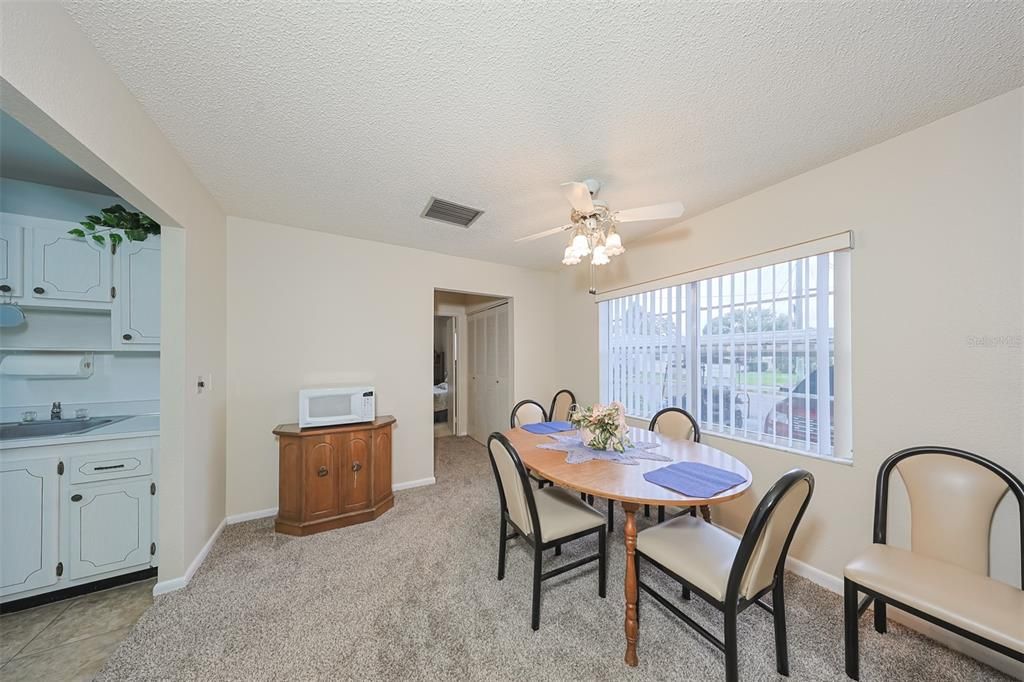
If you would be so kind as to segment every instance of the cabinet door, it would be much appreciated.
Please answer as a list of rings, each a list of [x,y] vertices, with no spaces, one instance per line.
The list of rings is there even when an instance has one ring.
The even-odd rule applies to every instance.
[[[59,478],[57,457],[27,460],[12,460],[0,464],[0,595],[4,596],[51,585],[57,582],[58,545]]]
[[[356,511],[369,508],[371,504],[372,462],[371,453],[371,438],[372,432],[367,431],[348,432],[348,441],[346,445],[344,461],[340,478],[342,484],[341,497],[343,512]]]
[[[380,428],[374,432],[373,455],[373,500],[376,504],[392,495],[391,452],[391,428]]]
[[[28,231],[31,235],[31,255],[33,267],[32,298],[40,300],[107,302],[111,301],[112,263],[109,246],[101,246],[90,240],[73,237],[66,232],[75,225],[68,223],[66,228],[34,228]]]
[[[123,242],[115,258],[116,298],[113,331],[113,347],[155,346],[160,342],[160,283],[161,275],[159,238],[151,237],[143,242]]]
[[[149,478],[130,480],[124,480],[94,487],[72,486],[69,492],[69,573],[72,580],[134,566],[148,565],[150,561],[152,503]]]
[[[303,502],[304,508],[302,517],[304,521],[311,521],[334,516],[339,513],[340,501],[339,467],[342,459],[339,445],[339,437],[334,434],[317,437],[308,437],[303,439]]]
[[[6,218],[0,219],[0,295],[18,297],[23,296],[23,227],[16,225],[10,224]]]

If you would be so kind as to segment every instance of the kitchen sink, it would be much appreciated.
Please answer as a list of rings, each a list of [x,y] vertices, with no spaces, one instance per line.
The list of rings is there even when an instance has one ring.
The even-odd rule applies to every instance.
[[[113,416],[111,417],[94,417],[81,419],[54,420],[0,423],[0,441],[81,434],[127,419],[127,416]]]

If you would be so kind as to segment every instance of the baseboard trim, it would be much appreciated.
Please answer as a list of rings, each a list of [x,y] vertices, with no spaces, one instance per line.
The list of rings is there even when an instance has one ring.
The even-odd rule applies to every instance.
[[[157,596],[185,588],[205,560],[225,526],[226,519],[221,521],[218,526],[193,560],[188,567],[184,576],[165,581],[161,581],[156,584],[153,589],[153,595]]]
[[[228,516],[225,520],[226,525],[232,525],[244,522],[276,516],[278,511],[277,507],[242,513]]]
[[[427,478],[410,481],[394,484],[392,487],[392,492],[437,484],[434,476]]]

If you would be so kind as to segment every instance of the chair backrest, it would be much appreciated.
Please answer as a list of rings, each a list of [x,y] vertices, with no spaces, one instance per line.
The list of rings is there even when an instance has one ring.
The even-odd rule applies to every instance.
[[[727,585],[727,600],[752,599],[775,584],[776,580],[780,579],[791,541],[813,493],[814,483],[813,475],[803,469],[794,469],[780,478],[760,501],[745,529]]]
[[[670,438],[681,440],[691,440],[695,442],[700,442],[700,430],[697,420],[687,411],[677,407],[669,407],[663,409],[654,415],[649,424],[649,430],[664,434]]]
[[[567,421],[569,416],[571,406],[576,404],[576,399],[573,393],[567,389],[561,389],[554,395],[548,415],[552,421]]]
[[[519,402],[513,408],[510,417],[510,427],[515,428],[527,424],[538,423],[548,421],[547,415],[543,407],[536,401],[528,399]]]
[[[528,534],[532,534],[534,526],[539,524],[532,490],[529,484],[525,468],[517,452],[505,436],[495,431],[488,439],[488,451],[498,489],[502,512],[507,512],[512,523],[522,531]]]
[[[954,564],[981,575],[989,576],[990,533],[993,516],[1000,501],[1009,489],[1017,498],[1021,529],[1021,566],[1024,573],[1024,485],[1021,480],[1001,466],[980,456],[961,450],[938,446],[920,446],[902,450],[889,457],[880,468],[876,485],[874,542],[884,544],[886,539],[889,481],[893,468],[899,472],[908,493],[911,517],[911,551],[928,557]]]

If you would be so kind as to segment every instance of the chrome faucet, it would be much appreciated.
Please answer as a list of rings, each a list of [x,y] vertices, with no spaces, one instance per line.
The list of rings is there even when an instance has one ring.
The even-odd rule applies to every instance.
[[[52,420],[62,420],[62,411],[61,404],[58,400],[52,403],[50,418]]]

